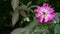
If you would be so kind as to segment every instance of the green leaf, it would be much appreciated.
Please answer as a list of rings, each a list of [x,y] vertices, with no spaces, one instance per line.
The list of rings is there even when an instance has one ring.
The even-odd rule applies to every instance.
[[[52,20],[50,26],[49,25],[50,29],[54,28],[54,27],[56,23],[56,21],[54,20]]]
[[[14,26],[17,22],[19,19],[19,13],[18,12],[14,12],[12,16],[12,26]]]
[[[39,28],[35,28],[34,33],[37,34],[45,34],[49,31],[48,30],[42,27],[41,28],[37,27]]]
[[[16,28],[18,29],[14,29],[10,34],[26,34],[24,32],[27,30],[23,28]]]
[[[19,3],[19,0],[12,0],[11,3],[13,10],[14,10],[18,7]]]
[[[21,5],[17,8],[24,10],[28,9],[27,8],[27,6],[25,5]]]
[[[38,22],[36,18],[34,18],[33,22],[29,22],[31,23],[24,28],[28,29],[26,30],[26,34],[31,34],[34,27],[38,25],[37,22]]]
[[[27,3],[27,6],[31,5],[32,1],[31,1]]]
[[[38,22],[36,18],[35,17],[31,23],[30,21],[30,23],[26,28],[30,29],[33,28],[38,25]]]
[[[56,16],[54,20],[52,20],[56,23],[59,23],[60,18],[59,17],[59,13],[56,13]]]
[[[57,16],[60,17],[60,13],[56,13]]]
[[[31,8],[35,8],[37,6],[33,5],[31,6],[29,7]]]
[[[26,17],[26,13],[24,11],[20,11],[20,15],[24,17]]]
[[[54,28],[54,33],[56,34],[60,33],[60,25],[58,24],[56,24]]]

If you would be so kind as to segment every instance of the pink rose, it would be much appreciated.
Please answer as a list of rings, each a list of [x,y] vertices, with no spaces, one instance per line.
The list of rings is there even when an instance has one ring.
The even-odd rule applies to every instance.
[[[56,15],[53,9],[54,8],[50,8],[52,7],[48,5],[50,4],[44,3],[43,6],[35,6],[38,8],[34,9],[34,12],[36,12],[36,17],[40,23],[44,22],[48,23],[55,18]]]

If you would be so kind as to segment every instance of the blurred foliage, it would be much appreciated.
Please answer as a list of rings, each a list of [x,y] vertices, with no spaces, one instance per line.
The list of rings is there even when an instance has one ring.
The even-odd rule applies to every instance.
[[[12,27],[12,23],[11,20],[12,20],[12,15],[13,15],[14,11],[11,5],[11,0],[0,0],[0,25],[2,27],[3,26],[3,27]],[[28,9],[26,6],[28,2],[32,1],[32,4],[27,7],[33,6],[33,5],[40,5],[41,6],[43,3],[49,3],[53,9],[54,8],[55,12],[59,12],[60,11],[60,0],[18,0],[23,3],[24,5],[23,7],[25,7],[25,8],[22,8],[22,5],[20,3],[19,6],[21,6],[22,9],[24,9],[27,8]],[[17,22],[14,27],[24,27],[27,26],[27,24],[28,24],[33,21],[33,17],[35,13],[31,12],[28,13],[28,14],[31,14],[27,16],[29,17],[30,21],[28,22],[27,21],[23,21],[24,19],[26,19],[25,17],[22,17],[25,16],[25,13],[27,14],[26,10],[24,10],[23,12],[20,12],[20,14],[24,13],[24,15],[22,16],[22,15],[19,15],[19,20]],[[53,30],[54,28],[52,29],[53,26],[56,24],[54,24],[51,26],[50,32],[52,32],[52,34],[53,34],[53,32],[56,32],[56,31],[51,31],[51,30]],[[60,18],[57,18],[58,22],[60,21],[58,19]],[[19,11],[22,11],[22,10],[19,10]],[[55,22],[54,20],[53,22]],[[34,31],[36,31],[35,29]],[[25,11],[25,13],[24,12]],[[33,8],[32,8],[33,9]],[[48,27],[49,28],[49,27]],[[38,30],[39,31],[39,30]]]
[[[13,10],[11,6],[11,0],[0,0],[0,25],[4,26],[5,24],[11,24],[11,15],[12,15]],[[60,0],[47,0],[45,1],[45,0],[20,0],[22,3],[26,5],[29,1],[32,1],[32,5],[41,5],[46,2],[49,3],[54,8],[55,12],[59,12],[60,11]],[[4,25],[3,24],[4,24]]]

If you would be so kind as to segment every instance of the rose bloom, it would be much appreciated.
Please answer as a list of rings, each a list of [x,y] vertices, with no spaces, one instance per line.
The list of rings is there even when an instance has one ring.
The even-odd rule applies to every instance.
[[[51,5],[50,7],[48,3],[44,3],[43,6],[36,6],[36,9],[34,9],[34,12],[36,12],[36,17],[41,24],[43,22],[48,23],[55,18],[56,15],[53,9],[52,7],[51,9]]]

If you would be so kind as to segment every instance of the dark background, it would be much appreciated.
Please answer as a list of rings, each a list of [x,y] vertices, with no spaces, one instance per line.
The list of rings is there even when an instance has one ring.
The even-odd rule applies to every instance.
[[[13,10],[11,4],[11,0],[0,0],[0,34],[8,34],[14,29],[19,27],[20,26],[16,24],[15,27],[12,27],[11,22],[12,14]],[[19,0],[26,5],[29,1],[32,1],[32,5],[41,5],[46,2],[50,4],[53,9],[54,7],[55,12],[60,12],[60,0],[46,0],[48,1],[42,0]],[[22,28],[24,26],[23,24]],[[20,18],[21,18],[21,17],[20,16]]]

